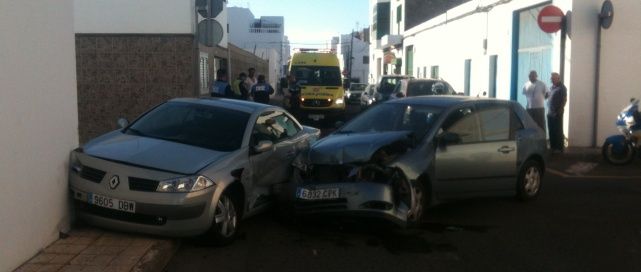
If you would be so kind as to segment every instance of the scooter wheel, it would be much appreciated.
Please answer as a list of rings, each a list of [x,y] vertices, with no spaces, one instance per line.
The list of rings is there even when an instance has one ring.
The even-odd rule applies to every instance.
[[[602,154],[605,160],[609,163],[615,165],[624,165],[630,163],[634,158],[635,151],[634,147],[630,144],[626,144],[623,151],[619,153],[613,151],[613,143],[605,143],[602,148]]]

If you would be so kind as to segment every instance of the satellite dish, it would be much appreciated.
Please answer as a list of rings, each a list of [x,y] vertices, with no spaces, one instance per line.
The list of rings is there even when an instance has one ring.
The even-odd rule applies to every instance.
[[[198,39],[200,43],[206,46],[211,47],[215,46],[222,40],[223,36],[223,29],[220,23],[213,19],[205,19],[198,23]]]
[[[607,29],[611,26],[613,19],[614,14],[613,5],[611,1],[607,0],[602,4],[602,8],[600,14],[599,14],[601,26],[605,29]]]
[[[202,17],[207,18],[215,18],[222,11],[223,7],[223,1],[225,0],[196,0],[196,9],[197,11]]]

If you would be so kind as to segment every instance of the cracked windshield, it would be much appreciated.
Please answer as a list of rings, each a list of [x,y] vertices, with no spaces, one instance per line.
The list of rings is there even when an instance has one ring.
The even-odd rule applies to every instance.
[[[0,181],[8,187],[0,199],[0,271],[521,271],[641,271],[641,78],[638,71],[641,66],[641,2],[634,0],[89,0],[25,1],[0,0],[0,127]]]

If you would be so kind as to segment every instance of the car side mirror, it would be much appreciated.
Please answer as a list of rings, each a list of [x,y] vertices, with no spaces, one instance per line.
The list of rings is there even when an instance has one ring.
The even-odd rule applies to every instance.
[[[122,118],[122,117],[117,120],[117,125],[122,129],[128,126],[129,124],[128,120],[126,118]]]
[[[438,137],[438,145],[443,151],[446,147],[448,145],[456,144],[461,142],[461,139],[459,134],[450,132],[445,132]]]
[[[261,140],[257,145],[253,147],[255,154],[262,153],[269,151],[273,149],[273,142],[266,140]]]

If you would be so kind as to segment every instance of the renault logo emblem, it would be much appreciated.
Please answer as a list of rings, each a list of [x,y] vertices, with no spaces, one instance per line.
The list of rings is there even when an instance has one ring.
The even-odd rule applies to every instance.
[[[119,178],[117,175],[114,175],[109,181],[109,185],[111,189],[115,189],[119,184],[120,183]]]

